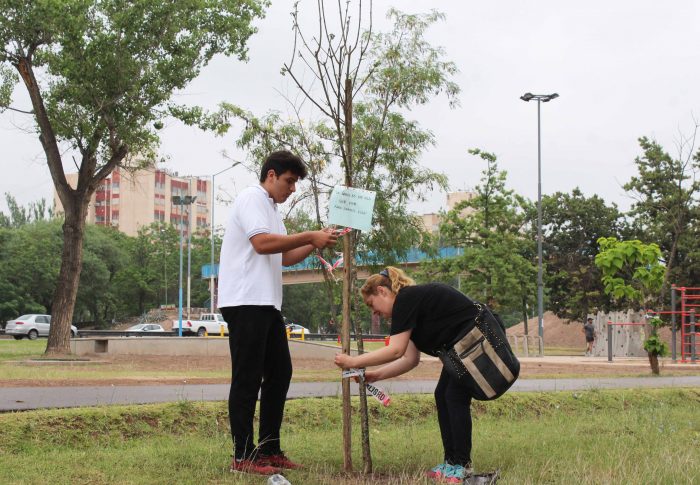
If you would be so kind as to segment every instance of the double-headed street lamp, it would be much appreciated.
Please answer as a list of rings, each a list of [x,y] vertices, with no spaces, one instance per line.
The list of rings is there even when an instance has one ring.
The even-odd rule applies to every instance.
[[[538,150],[538,218],[537,227],[538,259],[538,277],[537,281],[538,291],[538,332],[540,339],[539,355],[543,356],[544,347],[543,332],[543,273],[542,250],[542,213],[541,190],[541,157],[540,114],[540,102],[548,102],[558,97],[557,93],[542,95],[536,95],[528,92],[521,96],[520,99],[527,102],[533,100],[537,101]]]
[[[214,282],[215,249],[214,236],[215,191],[215,177],[241,164],[243,162],[235,162],[230,166],[216,173],[211,175],[211,214],[210,227],[211,249],[211,262],[209,278],[210,276],[210,309],[211,313],[215,313]]]
[[[172,204],[180,206],[180,242],[179,265],[179,294],[178,317],[179,326],[178,335],[182,337],[182,319],[183,297],[183,246],[184,210],[183,205],[191,205],[196,200],[196,196],[187,195],[185,196],[172,196]],[[188,234],[192,231],[189,228]]]

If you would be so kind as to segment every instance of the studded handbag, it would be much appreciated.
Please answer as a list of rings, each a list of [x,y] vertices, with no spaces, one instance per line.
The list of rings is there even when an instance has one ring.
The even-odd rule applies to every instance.
[[[442,362],[445,369],[451,376],[463,382],[471,388],[473,397],[478,400],[492,400],[498,398],[510,388],[519,375],[520,365],[507,340],[503,323],[497,315],[493,314],[487,306],[480,303],[476,303],[478,309],[476,318],[471,322],[464,336],[452,346],[446,346],[435,351]]]

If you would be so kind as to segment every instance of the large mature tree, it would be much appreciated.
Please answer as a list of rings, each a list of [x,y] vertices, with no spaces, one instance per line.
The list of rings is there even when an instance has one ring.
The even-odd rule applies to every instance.
[[[507,311],[520,308],[527,322],[526,307],[534,301],[536,269],[531,259],[533,241],[527,238],[525,212],[529,204],[525,199],[506,187],[506,172],[499,170],[496,155],[475,148],[468,152],[486,162],[480,184],[475,187],[475,196],[457,204],[453,210],[449,211],[440,226],[440,244],[458,246],[463,252],[458,256],[423,265],[423,271],[428,274],[443,273],[459,277],[460,289],[474,298],[482,301],[497,311]]]
[[[698,206],[697,198],[700,191],[700,182],[697,178],[700,158],[700,152],[695,153],[695,142],[696,126],[692,136],[681,141],[678,146],[678,156],[674,158],[656,141],[643,137],[638,140],[643,154],[635,159],[638,172],[624,187],[636,200],[630,213],[634,218],[639,232],[637,236],[657,243],[661,249],[665,264],[665,270],[661,292],[666,295],[672,279],[676,280],[682,271],[679,267],[679,254],[680,246],[691,228],[693,208]],[[692,251],[692,247],[684,248],[685,252]]]
[[[52,303],[53,320],[46,350],[47,354],[69,353],[69,333],[82,265],[83,243],[88,202],[102,179],[118,166],[152,158],[158,142],[158,132],[174,91],[185,87],[217,53],[245,57],[247,40],[254,31],[250,23],[261,14],[265,0],[188,0],[169,2],[154,0],[0,0],[0,67],[0,101],[9,106],[12,84],[20,77],[31,102],[31,108],[22,110],[32,116],[64,214],[62,262]],[[72,155],[78,168],[77,187],[70,187],[64,172],[64,158]]]
[[[543,258],[547,264],[546,281],[550,309],[561,317],[569,319],[584,319],[589,312],[605,307],[608,301],[601,280],[601,273],[594,263],[594,259],[598,251],[598,239],[602,237],[619,237],[623,222],[622,214],[618,210],[616,205],[608,206],[599,196],[585,197],[578,187],[570,193],[559,192],[542,198],[543,248]],[[533,211],[533,223],[536,216]]]

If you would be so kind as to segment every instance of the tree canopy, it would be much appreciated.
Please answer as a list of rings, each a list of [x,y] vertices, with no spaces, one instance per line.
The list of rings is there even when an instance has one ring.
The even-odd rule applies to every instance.
[[[136,166],[154,162],[159,139],[158,132],[167,116],[176,112],[171,99],[174,92],[185,87],[216,54],[246,57],[246,41],[254,32],[251,22],[261,15],[266,0],[186,0],[177,2],[108,0],[0,0],[0,83],[0,102],[3,107],[26,113],[32,117],[64,215],[61,266],[52,303],[53,318],[46,353],[70,353],[68,340],[83,260],[84,227],[88,202],[101,181],[117,166]],[[31,109],[10,106],[12,87],[20,79],[30,99]],[[73,187],[68,183],[64,169],[64,158],[73,156],[78,169],[77,185]]]

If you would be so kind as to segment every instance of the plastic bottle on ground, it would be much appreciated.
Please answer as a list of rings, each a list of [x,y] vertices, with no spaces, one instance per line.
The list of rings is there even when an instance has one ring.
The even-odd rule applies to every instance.
[[[274,474],[276,475],[273,475],[268,478],[267,485],[291,485],[291,483],[283,476],[279,474]]]

